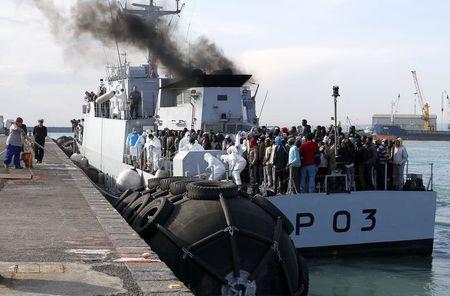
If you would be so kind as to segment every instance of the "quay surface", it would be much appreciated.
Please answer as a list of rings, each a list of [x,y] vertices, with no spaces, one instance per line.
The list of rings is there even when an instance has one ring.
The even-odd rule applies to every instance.
[[[43,164],[38,164],[31,170],[32,178],[27,180],[28,169],[20,172],[25,178],[11,179],[0,179],[0,295],[171,295],[192,295],[150,248],[123,219],[120,215],[96,189],[82,171],[71,162],[52,140],[47,140],[46,146],[47,150]],[[5,137],[0,135],[0,152],[4,151]],[[16,170],[12,169],[8,172],[2,168],[0,175],[16,174]],[[151,255],[144,258],[145,252]]]

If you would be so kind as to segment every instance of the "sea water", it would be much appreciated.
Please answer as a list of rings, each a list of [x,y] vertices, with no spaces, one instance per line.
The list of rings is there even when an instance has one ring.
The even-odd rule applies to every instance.
[[[312,259],[308,261],[310,268],[310,295],[324,296],[333,295],[347,296],[384,295],[450,295],[450,142],[431,142],[405,141],[405,146],[408,152],[410,164],[408,169],[410,173],[423,173],[424,183],[427,183],[430,176],[430,167],[429,163],[433,163],[434,181],[434,189],[438,194],[435,233],[434,249],[432,258],[410,257],[369,257]]]

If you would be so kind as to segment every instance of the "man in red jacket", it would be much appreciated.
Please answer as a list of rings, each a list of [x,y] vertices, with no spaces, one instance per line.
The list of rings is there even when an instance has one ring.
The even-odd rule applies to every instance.
[[[317,143],[313,141],[314,135],[309,133],[306,137],[307,141],[301,145],[302,164],[301,171],[301,187],[302,193],[311,193],[315,192],[315,178],[316,174],[315,155],[319,150]]]

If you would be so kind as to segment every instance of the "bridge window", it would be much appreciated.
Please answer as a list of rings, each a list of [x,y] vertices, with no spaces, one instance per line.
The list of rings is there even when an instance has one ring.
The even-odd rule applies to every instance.
[[[227,101],[228,100],[228,96],[226,95],[218,95],[217,98],[218,101]]]

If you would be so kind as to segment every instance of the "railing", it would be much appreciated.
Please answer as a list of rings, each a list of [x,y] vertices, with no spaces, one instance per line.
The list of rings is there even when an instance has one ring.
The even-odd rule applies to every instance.
[[[413,162],[407,161],[405,167],[404,176],[405,182],[409,179],[419,178],[422,180],[426,190],[429,191],[433,191],[434,183],[434,163],[426,162]]]

